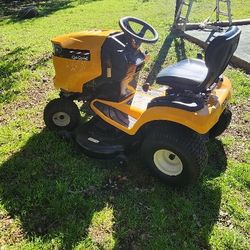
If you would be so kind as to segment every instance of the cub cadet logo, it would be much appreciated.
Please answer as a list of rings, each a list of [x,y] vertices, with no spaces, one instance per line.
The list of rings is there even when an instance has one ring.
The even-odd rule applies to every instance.
[[[75,50],[72,50],[68,51],[68,58],[75,60],[89,61],[90,59],[90,52],[88,51],[81,51]]]
[[[84,56],[76,55],[72,55],[71,59],[72,58],[74,60],[79,60],[88,61],[89,59],[88,60],[88,55]]]

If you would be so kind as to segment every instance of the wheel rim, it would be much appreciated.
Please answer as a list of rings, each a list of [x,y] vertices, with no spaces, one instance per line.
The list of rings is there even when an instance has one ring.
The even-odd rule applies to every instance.
[[[180,174],[183,170],[183,165],[181,159],[173,152],[169,150],[163,149],[159,149],[161,150],[157,150],[154,154],[154,162],[157,168],[162,172],[170,176],[176,176]]]
[[[63,127],[69,125],[70,121],[70,117],[67,113],[63,112],[59,112],[55,113],[52,117],[52,119],[55,125],[61,127]]]

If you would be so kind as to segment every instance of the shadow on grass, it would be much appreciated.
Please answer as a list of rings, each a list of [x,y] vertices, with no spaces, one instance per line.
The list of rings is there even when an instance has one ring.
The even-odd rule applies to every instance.
[[[19,18],[18,15],[19,10],[20,10],[29,6],[36,6],[36,7],[38,11],[38,15],[32,18],[32,20],[36,20],[36,19],[41,17],[48,16],[60,10],[65,9],[72,7],[71,4],[72,1],[70,0],[57,0],[55,1],[45,1],[41,3],[39,3],[39,2],[34,5],[31,4],[33,3],[27,2],[28,3],[25,2],[21,5],[13,9],[9,9],[9,11],[7,12],[11,13],[10,19],[8,23],[21,22],[25,20],[26,19]],[[8,6],[7,9],[8,11]]]
[[[145,82],[151,84],[155,81],[156,76],[159,72],[160,71],[163,64],[164,63],[167,56],[170,48],[171,48],[172,43],[176,37],[176,36],[172,31],[165,39],[161,47],[154,63],[147,77]]]
[[[21,88],[24,81],[27,81],[27,79],[31,79],[31,75],[33,71],[40,67],[45,65],[52,57],[52,53],[46,52],[37,57],[31,59],[30,51],[30,47],[18,47],[13,50],[8,52],[2,56],[0,56],[0,103],[10,103],[23,89]]]
[[[208,165],[211,167],[207,170],[211,170],[209,175],[212,179],[213,178],[220,174],[220,173],[225,171],[227,166],[227,160],[226,155],[222,142],[217,139],[211,139],[207,145],[207,146],[209,153]]]
[[[0,102],[10,102],[15,95],[18,94],[18,91],[15,91],[14,88],[18,82],[18,81],[14,75],[25,67],[25,55],[29,49],[29,47],[18,47],[11,51],[9,52],[3,56],[0,57],[0,79],[1,77],[0,86]]]
[[[4,16],[9,17],[7,18],[11,17],[9,22],[19,22],[24,21],[18,17],[18,12],[22,9],[31,6],[33,6],[37,8],[39,15],[33,18],[34,20],[41,17],[48,16],[60,10],[61,10],[74,7],[73,2],[77,2],[76,1],[70,0],[56,0],[38,1],[40,0],[32,1],[27,0],[25,1],[11,1],[3,2],[2,5],[2,10],[0,13],[0,17],[4,18]],[[85,4],[96,1],[102,1],[100,0],[79,0],[77,4]]]
[[[118,168],[110,161],[99,161],[88,158],[74,148],[74,144],[63,141],[53,134],[45,129],[39,134],[35,135],[29,139],[24,147],[5,162],[0,169],[0,199],[4,207],[12,218],[18,217],[21,221],[23,231],[29,241],[38,236],[45,243],[56,237],[61,239],[63,249],[70,249],[83,240],[89,241],[102,248],[105,242],[105,234],[113,233],[117,248],[124,249],[163,249],[167,246],[171,249],[209,249],[208,241],[210,233],[217,219],[220,207],[221,193],[219,188],[206,182],[206,180],[219,175],[221,171],[207,171],[202,179],[195,187],[182,190],[176,190],[161,183],[145,170],[138,157],[132,156],[128,169],[122,170]],[[107,206],[113,208],[114,223],[113,228],[107,228],[107,223],[93,226],[93,216]],[[224,157],[223,152],[219,151],[219,158]],[[212,158],[214,159],[217,150],[213,151]],[[215,145],[220,145],[219,141],[214,141]]]

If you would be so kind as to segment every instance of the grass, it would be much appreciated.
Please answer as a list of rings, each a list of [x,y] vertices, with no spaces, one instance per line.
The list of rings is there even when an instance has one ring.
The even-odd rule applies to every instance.
[[[233,82],[235,93],[232,106],[234,115],[232,124],[223,136],[208,144],[209,154],[209,163],[202,177],[196,185],[185,190],[174,189],[166,186],[152,176],[144,167],[137,155],[132,155],[127,169],[121,169],[115,160],[107,161],[90,159],[83,154],[71,143],[60,139],[44,127],[42,116],[43,109],[48,100],[57,96],[57,92],[53,88],[52,79],[54,72],[50,58],[51,52],[50,39],[57,35],[74,31],[96,28],[118,28],[117,23],[120,17],[127,15],[137,16],[148,21],[159,31],[160,39],[156,45],[147,47],[151,55],[151,63],[146,65],[142,78],[152,81],[159,69],[186,57],[194,57],[200,48],[182,39],[169,35],[169,29],[173,19],[174,5],[172,0],[131,0],[119,2],[114,0],[99,1],[69,1],[65,8],[44,12],[39,18],[22,21],[18,21],[9,18],[0,20],[0,92],[0,249],[163,249],[249,249],[250,214],[249,205],[250,198],[249,187],[250,183],[249,100],[249,75],[238,69],[228,68],[226,73]],[[250,9],[243,1],[238,0],[233,3],[234,19],[246,18]],[[205,1],[196,1],[194,9],[194,20],[204,20],[207,16],[204,5]]]

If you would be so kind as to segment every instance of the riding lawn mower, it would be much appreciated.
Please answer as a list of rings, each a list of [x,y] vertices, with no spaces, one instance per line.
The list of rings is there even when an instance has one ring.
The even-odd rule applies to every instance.
[[[152,170],[160,179],[169,184],[179,186],[194,183],[200,175],[207,163],[208,155],[206,145],[207,141],[221,134],[229,125],[231,118],[231,112],[227,103],[231,97],[232,87],[229,79],[222,75],[238,45],[241,32],[238,27],[232,26],[225,32],[212,40],[205,51],[205,59],[186,59],[161,70],[156,78],[156,83],[161,87],[153,89],[147,85],[139,86],[138,81],[139,74],[148,56],[140,48],[142,43],[154,44],[158,39],[158,33],[151,25],[137,18],[131,17],[123,17],[119,23],[121,30],[95,30],[72,33],[52,38],[53,50],[53,62],[55,70],[54,84],[56,88],[60,90],[60,97],[49,102],[44,111],[44,121],[48,128],[57,131],[67,131],[88,156],[100,158],[110,158],[119,157],[125,160],[125,156],[131,152],[139,150],[144,164]],[[76,102],[82,102],[81,111],[88,115],[88,119],[81,119],[80,111]]]

